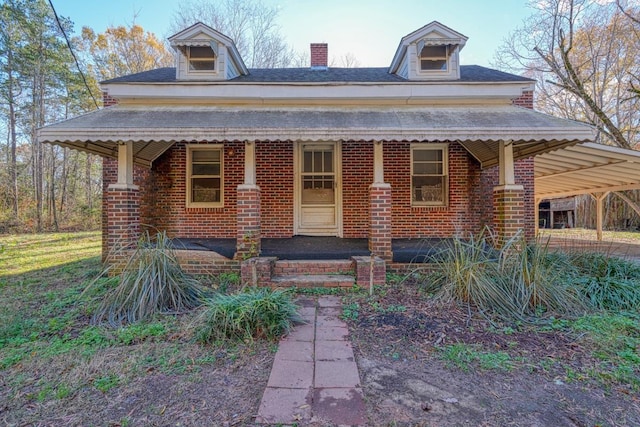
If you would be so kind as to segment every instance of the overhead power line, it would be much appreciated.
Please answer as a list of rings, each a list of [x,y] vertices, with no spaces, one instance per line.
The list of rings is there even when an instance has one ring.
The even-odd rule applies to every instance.
[[[58,26],[64,37],[69,50],[75,62],[77,68],[81,76],[85,86],[93,101],[97,109],[99,109],[99,105],[90,88],[88,84],[84,74],[79,64],[79,62],[75,54],[68,37],[59,19],[58,15],[52,2],[52,0],[49,0],[49,3],[54,14]]]

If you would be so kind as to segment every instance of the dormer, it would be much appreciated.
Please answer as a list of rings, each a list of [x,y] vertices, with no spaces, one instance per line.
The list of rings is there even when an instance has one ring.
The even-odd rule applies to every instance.
[[[434,21],[402,38],[388,72],[409,80],[423,81],[436,80],[456,80],[460,78],[460,72],[459,53],[467,41],[467,37],[445,26],[437,21]]]
[[[249,73],[232,39],[202,23],[198,23],[172,36],[168,39],[176,54],[176,80],[193,80],[206,81],[229,80],[241,75],[245,75]]]

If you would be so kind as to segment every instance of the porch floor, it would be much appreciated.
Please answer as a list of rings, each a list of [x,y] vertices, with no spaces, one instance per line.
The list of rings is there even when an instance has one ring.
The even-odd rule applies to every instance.
[[[369,256],[368,239],[347,239],[335,237],[295,236],[290,238],[264,238],[261,243],[262,247],[261,256],[268,257],[276,257],[281,260],[307,260],[311,259],[322,260],[348,259],[354,256]],[[446,248],[450,239],[428,238],[423,239],[416,238],[412,239],[392,239],[393,262],[404,263],[416,262],[418,263],[431,262],[436,255]],[[236,249],[236,239],[230,239],[212,238],[208,239],[194,238],[175,238],[173,241],[177,249],[213,251],[230,259],[234,256]]]

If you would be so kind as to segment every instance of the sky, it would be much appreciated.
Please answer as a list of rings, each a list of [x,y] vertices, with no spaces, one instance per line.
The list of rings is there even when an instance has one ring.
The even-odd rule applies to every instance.
[[[297,52],[308,52],[310,43],[326,42],[329,46],[329,57],[338,65],[341,58],[348,54],[353,55],[363,67],[389,66],[402,37],[435,20],[467,36],[468,40],[461,53],[461,64],[489,66],[496,50],[502,42],[533,10],[527,7],[528,0],[262,0],[266,4],[278,8],[281,33]],[[88,26],[101,33],[109,26],[130,25],[134,22],[163,39],[168,37],[174,11],[185,1],[165,0],[52,0],[59,15],[70,18],[74,23],[74,29],[77,34],[83,26]]]

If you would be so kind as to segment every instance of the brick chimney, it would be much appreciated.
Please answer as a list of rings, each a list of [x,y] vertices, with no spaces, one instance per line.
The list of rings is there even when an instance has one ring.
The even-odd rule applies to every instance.
[[[328,43],[310,43],[311,65],[311,69],[318,70],[328,70]]]

